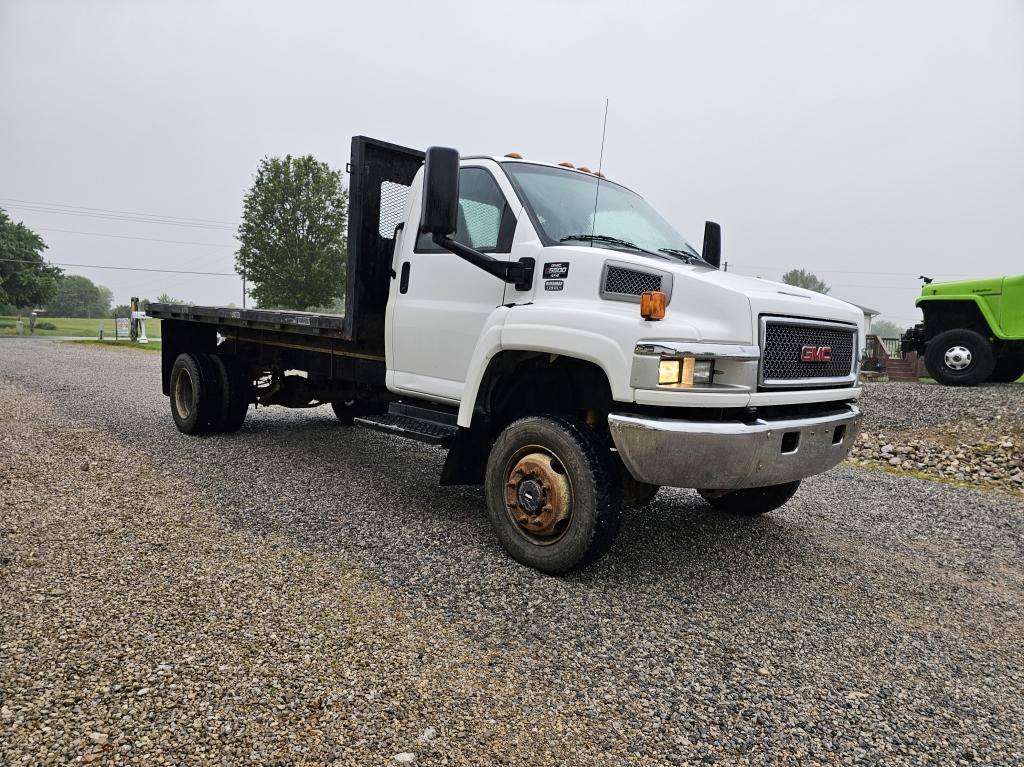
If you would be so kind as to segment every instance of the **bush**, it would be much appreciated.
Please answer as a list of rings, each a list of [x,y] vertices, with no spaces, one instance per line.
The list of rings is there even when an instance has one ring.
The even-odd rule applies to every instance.
[[[53,323],[45,321],[37,321],[35,325],[35,329],[44,330],[58,330],[57,326]]]

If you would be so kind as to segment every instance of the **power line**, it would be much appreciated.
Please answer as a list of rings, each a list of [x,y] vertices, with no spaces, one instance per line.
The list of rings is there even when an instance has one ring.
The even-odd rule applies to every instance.
[[[214,276],[223,276],[238,277],[236,273],[225,273],[183,270],[178,270],[132,267],[126,267],[106,265],[98,265],[62,262],[48,262],[42,263],[29,260],[18,259],[0,258],[0,261],[18,263],[26,263],[41,266],[50,265],[85,268],[163,273],[174,274],[184,274]]]
[[[235,231],[235,227],[216,224],[197,223],[149,218],[134,217],[121,215],[68,210],[63,210],[17,204],[13,205],[7,204],[7,208],[50,214],[90,218],[92,219],[180,227],[205,230],[222,231]]]
[[[235,248],[232,245],[199,242],[191,241],[180,241],[163,239],[103,233],[42,227],[35,227],[38,231],[58,232],[92,236],[145,241],[152,242],[187,245],[211,247],[224,248]]]
[[[164,214],[157,214],[118,210],[65,204],[34,201],[15,198],[0,197],[0,201],[4,201],[29,205],[71,209],[104,213],[179,220],[198,223],[221,224],[235,226],[235,222],[190,217],[172,216]]]

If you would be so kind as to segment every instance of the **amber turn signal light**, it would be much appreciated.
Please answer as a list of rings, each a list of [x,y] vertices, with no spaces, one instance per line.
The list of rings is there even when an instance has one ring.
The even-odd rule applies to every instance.
[[[664,319],[666,312],[667,298],[666,294],[660,291],[649,291],[641,294],[640,314],[646,320],[650,321]]]

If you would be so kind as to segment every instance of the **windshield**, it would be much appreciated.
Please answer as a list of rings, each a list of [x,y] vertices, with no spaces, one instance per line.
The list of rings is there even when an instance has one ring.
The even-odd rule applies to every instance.
[[[646,252],[657,257],[691,261],[700,256],[694,248],[640,196],[616,184],[592,175],[540,165],[515,162],[504,166],[516,181],[534,217],[550,244],[565,243]]]

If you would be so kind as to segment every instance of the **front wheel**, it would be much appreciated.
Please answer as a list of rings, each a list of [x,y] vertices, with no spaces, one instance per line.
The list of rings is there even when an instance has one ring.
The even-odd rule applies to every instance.
[[[717,509],[733,514],[748,516],[758,516],[779,508],[789,501],[799,488],[801,481],[796,480],[791,482],[762,487],[741,489],[727,492],[699,489],[698,492],[704,500]]]
[[[597,560],[609,549],[619,529],[621,514],[616,477],[608,449],[586,424],[575,419],[555,416],[525,418],[512,423],[498,437],[488,457],[485,482],[485,495],[491,522],[503,547],[517,561],[549,574],[561,574],[580,568]]]
[[[973,330],[963,329],[955,329],[940,333],[928,342],[925,355],[926,368],[932,377],[941,384],[949,386],[972,386],[983,382],[989,378],[995,368],[995,357],[991,346],[986,338]]]

